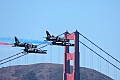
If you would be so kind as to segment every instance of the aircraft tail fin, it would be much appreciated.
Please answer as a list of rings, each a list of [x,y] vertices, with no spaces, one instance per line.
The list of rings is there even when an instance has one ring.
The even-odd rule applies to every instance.
[[[15,43],[18,43],[16,44],[20,43],[16,36],[14,36],[15,39]]]
[[[51,37],[50,33],[46,30],[47,37]]]

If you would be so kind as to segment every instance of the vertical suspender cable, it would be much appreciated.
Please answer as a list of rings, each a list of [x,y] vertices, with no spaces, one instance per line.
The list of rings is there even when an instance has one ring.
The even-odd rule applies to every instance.
[[[33,64],[34,62],[34,54],[32,55],[33,59]]]
[[[91,68],[91,51],[89,49],[89,53],[88,57],[89,55],[89,61],[88,59],[89,63],[89,68]]]
[[[117,80],[117,68],[116,70],[116,80]],[[117,65],[117,60],[116,62],[116,67]]]
[[[26,55],[27,57],[27,66],[28,64],[28,54]]]
[[[24,56],[25,60],[25,64],[23,65],[26,65],[26,55]],[[25,69],[25,75],[27,71]]]
[[[44,53],[43,55],[43,64],[44,62]]]
[[[93,64],[94,63],[93,60],[93,51],[92,53],[92,70],[94,65]],[[94,46],[92,44],[92,50]],[[94,74],[93,70],[92,73],[93,74]],[[93,79],[93,76],[92,77]]]
[[[0,68],[2,68],[2,65],[0,65]]]
[[[58,45],[58,62],[60,65],[60,49]]]
[[[108,64],[108,77],[109,75],[109,62]],[[109,60],[109,55],[108,57],[108,62]]]
[[[16,61],[16,62],[18,66],[18,58]]]
[[[18,58],[19,60],[19,65],[21,63],[20,58]]]
[[[35,57],[33,53],[33,65],[35,62]]]
[[[101,79],[101,59],[99,55],[98,57],[98,66],[99,76]],[[101,53],[100,54],[101,56]]]
[[[85,48],[87,47],[84,47],[84,76],[85,74]],[[84,38],[84,42],[85,44],[85,40]]]
[[[10,67],[10,63],[9,61],[9,65]]]
[[[100,80],[101,78],[101,57],[100,59]],[[101,54],[101,49],[100,51],[100,56]]]
[[[106,61],[106,74],[107,75],[107,63]],[[107,80],[107,77],[106,75],[106,78],[106,80]]]
[[[44,58],[44,53],[42,56],[42,62],[45,63]]]
[[[99,70],[99,55],[98,57],[98,72]]]
[[[84,49],[84,61],[83,59],[84,63],[84,68],[85,66],[85,46]],[[85,40],[84,38],[84,42],[85,44]]]
[[[24,56],[25,58],[25,66],[26,64],[26,55]]]
[[[33,54],[34,60],[33,64],[35,64],[35,54]]]
[[[90,50],[90,67],[92,70],[92,63],[91,65],[92,61],[92,52]]]
[[[52,46],[50,46],[50,61],[52,64]]]
[[[90,55],[91,53],[90,58],[90,67],[92,70],[92,51],[90,51]]]
[[[35,65],[36,63],[36,53],[34,54],[35,58]]]
[[[37,63],[36,60],[37,60],[36,53],[35,54],[35,65]]]
[[[92,70],[93,68],[93,51],[92,53]],[[93,50],[93,46],[92,44],[92,48]]]
[[[114,68],[114,80],[115,80],[115,66]]]

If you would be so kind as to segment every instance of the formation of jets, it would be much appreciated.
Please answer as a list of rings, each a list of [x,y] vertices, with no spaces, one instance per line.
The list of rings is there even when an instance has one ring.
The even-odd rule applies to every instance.
[[[22,47],[26,48],[22,50],[24,50],[24,52],[31,53],[36,53],[43,54],[47,54],[47,50],[42,50],[39,48],[37,47],[40,45],[35,45],[24,42],[20,42],[16,36],[13,38],[15,39],[15,43],[12,44],[12,47]],[[69,39],[62,38],[58,36],[55,37],[54,35],[50,35],[50,34],[46,29],[46,33],[47,37],[44,37],[47,39],[43,41],[51,42],[50,46],[51,45],[55,45],[64,46],[74,46],[74,44],[71,44],[69,41]]]
[[[20,42],[16,36],[13,38],[15,39],[15,43],[12,44],[12,47],[24,47],[26,49],[22,49],[25,51],[23,52],[32,53],[39,53],[46,54],[46,51],[48,50],[43,50],[36,48],[40,45],[35,45],[24,42]]]

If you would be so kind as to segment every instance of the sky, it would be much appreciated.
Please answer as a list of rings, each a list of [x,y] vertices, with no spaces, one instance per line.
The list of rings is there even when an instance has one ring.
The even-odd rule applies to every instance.
[[[120,49],[119,51],[120,45],[120,1],[118,0],[58,0],[29,0],[19,0],[21,1],[15,0],[0,0],[0,37],[6,37],[13,38],[13,36],[17,36],[18,38],[29,39],[44,41],[45,33],[46,30],[50,31],[51,34],[58,35],[66,31],[67,30],[71,33],[75,31],[76,29],[85,36],[109,53],[113,56],[120,61]],[[48,54],[43,57],[42,57],[37,54],[37,59],[39,63],[39,57],[41,61],[44,57],[48,55],[47,59],[45,59],[46,61],[44,62],[50,62],[48,61],[63,63],[63,55],[59,53],[63,53],[63,47],[54,46],[50,47],[50,46],[46,48],[43,48],[48,50]],[[8,46],[0,46],[0,59],[2,59],[21,51],[21,48],[12,48]],[[80,45],[82,50],[80,51],[82,56],[83,54],[82,53],[86,53],[87,56],[87,53],[86,48],[83,48],[80,43]],[[24,61],[22,61],[18,60],[19,64],[24,64]],[[35,60],[29,60],[29,64],[33,62],[35,62]],[[87,43],[87,41],[82,39],[80,36],[80,40],[83,40],[83,42]],[[31,58],[36,56],[32,55],[27,56]],[[48,58],[48,57],[52,56],[49,54],[52,54],[53,59]],[[117,79],[114,75],[113,78],[117,80]],[[82,66],[86,64],[84,63],[83,62]],[[56,53],[58,54],[60,55],[56,55]],[[60,60],[59,56],[61,56]],[[90,47],[92,47],[91,44]],[[13,64],[14,66],[14,61]]]

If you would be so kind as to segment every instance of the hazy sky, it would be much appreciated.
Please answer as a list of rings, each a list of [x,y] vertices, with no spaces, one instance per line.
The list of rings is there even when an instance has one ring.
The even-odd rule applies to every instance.
[[[45,35],[45,30],[48,30],[55,35],[57,35],[62,33],[67,30],[71,32],[75,31],[76,29],[81,33],[87,37],[106,51],[119,60],[120,60],[120,10],[120,1],[118,0],[59,0],[61,1],[55,0],[19,0],[21,1],[15,0],[0,0],[0,37],[9,37],[18,36],[19,38],[32,39],[43,41],[43,37],[47,35]],[[4,46],[0,46],[0,50],[1,54],[0,55],[0,59],[2,59],[16,53],[20,51],[20,49],[16,48],[12,49],[14,48]],[[46,47],[50,49],[49,50],[48,53],[52,53],[52,58],[53,57],[55,57],[53,61],[57,59],[56,57],[53,53],[61,53],[63,52],[63,48],[58,49],[58,47]],[[63,63],[63,56],[60,60],[60,63]],[[59,50],[54,50],[57,49]]]

